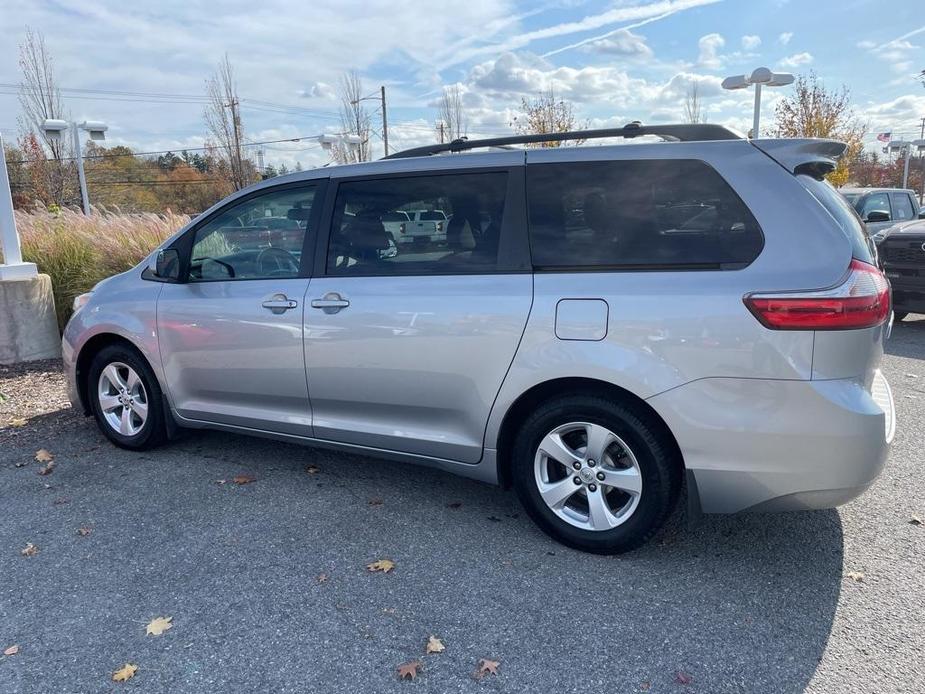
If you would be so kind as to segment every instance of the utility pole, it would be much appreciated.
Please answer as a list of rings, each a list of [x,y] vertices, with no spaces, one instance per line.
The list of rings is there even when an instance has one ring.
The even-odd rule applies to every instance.
[[[231,108],[234,144],[235,150],[231,158],[232,170],[232,175],[237,189],[242,189],[245,185],[242,163],[240,140],[240,120],[238,112],[238,98],[233,96],[229,103],[224,105]]]
[[[384,149],[384,154],[386,157],[389,155],[388,134],[387,114],[386,107],[386,97],[385,86],[381,85],[381,99],[382,121],[382,126]]]
[[[444,121],[440,120],[437,124],[441,144],[445,143],[445,125]]]

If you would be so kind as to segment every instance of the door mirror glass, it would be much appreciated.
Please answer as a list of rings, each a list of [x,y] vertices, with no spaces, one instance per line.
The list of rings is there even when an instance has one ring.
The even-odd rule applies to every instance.
[[[157,278],[169,281],[177,281],[179,278],[180,262],[179,252],[177,249],[169,248],[158,251],[154,263],[153,272]]]
[[[881,210],[871,210],[867,215],[865,221],[870,223],[887,222],[891,219],[889,213]]]

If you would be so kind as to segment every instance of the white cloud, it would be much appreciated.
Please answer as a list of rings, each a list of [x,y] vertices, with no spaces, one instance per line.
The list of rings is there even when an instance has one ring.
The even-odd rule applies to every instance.
[[[654,55],[652,49],[647,45],[645,37],[634,33],[626,29],[621,29],[608,36],[586,44],[585,48],[592,51],[607,54],[639,58],[650,58]]]
[[[309,82],[307,86],[299,92],[299,96],[311,99],[333,100],[336,96],[334,88],[330,85],[324,82]]]
[[[725,46],[725,40],[721,34],[717,33],[712,33],[701,37],[698,42],[699,51],[698,64],[703,67],[710,69],[716,69],[722,66],[723,62],[722,58],[719,54],[720,49]]]
[[[782,32],[778,37],[778,41],[780,44],[785,46],[789,44],[794,34],[793,32]]]
[[[759,35],[745,35],[741,37],[741,44],[743,49],[747,51],[751,51],[757,48],[761,45],[762,41]]]
[[[781,60],[779,64],[783,67],[791,68],[795,68],[803,65],[807,65],[813,62],[814,58],[809,52],[802,52],[790,56]]]

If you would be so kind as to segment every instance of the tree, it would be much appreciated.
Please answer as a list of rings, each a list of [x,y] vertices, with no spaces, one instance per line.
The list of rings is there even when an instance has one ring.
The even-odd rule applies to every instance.
[[[851,163],[857,159],[863,147],[862,141],[867,127],[857,119],[851,106],[849,89],[844,85],[838,90],[827,89],[812,70],[809,75],[801,75],[797,78],[793,95],[782,99],[778,104],[775,111],[776,122],[773,131],[774,136],[786,138],[814,137],[819,138],[831,138],[845,142],[848,146],[846,153],[840,158],[836,169],[826,177],[835,186],[842,186],[849,180]]]
[[[459,84],[455,84],[450,87],[444,87],[439,105],[439,118],[444,125],[446,135],[450,141],[466,136],[468,129],[468,121],[462,101],[462,96]]]
[[[511,125],[516,132],[522,135],[556,133],[568,132],[579,128],[587,127],[587,123],[577,124],[572,104],[564,99],[557,99],[552,89],[551,89],[532,99],[521,98],[520,114],[514,117]],[[540,147],[558,147],[563,145],[564,141],[552,140],[534,145]],[[584,141],[580,139],[573,142],[577,145]]]
[[[209,100],[203,114],[206,125],[214,141],[217,150],[227,165],[226,171],[234,190],[240,190],[256,180],[254,167],[243,152],[244,135],[239,106],[240,102],[233,70],[230,60],[226,53],[215,73],[206,82],[206,93]]]
[[[73,203],[77,201],[76,170],[73,160],[74,153],[69,138],[65,136],[54,139],[45,134],[41,124],[47,119],[63,119],[67,117],[55,75],[53,59],[47,49],[43,35],[27,27],[24,41],[19,46],[19,65],[22,72],[22,80],[19,86],[19,100],[22,110],[22,115],[19,120],[21,135],[20,145],[30,158],[33,178],[38,177],[42,179],[40,200],[47,205],[61,205]]]
[[[684,106],[684,123],[697,124],[703,122],[703,117],[701,107],[701,101],[699,85],[696,81],[691,80],[688,85],[685,95]]]
[[[340,143],[334,147],[333,153],[336,161],[341,164],[361,162],[370,160],[370,145],[369,140],[371,128],[371,117],[363,102],[364,92],[361,77],[357,71],[353,70],[342,75],[338,87],[340,102],[340,117],[342,133],[348,136],[359,136],[360,142],[355,145],[347,145]]]

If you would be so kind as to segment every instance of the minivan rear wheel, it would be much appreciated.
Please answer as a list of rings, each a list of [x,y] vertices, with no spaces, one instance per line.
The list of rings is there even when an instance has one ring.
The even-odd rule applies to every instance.
[[[666,431],[649,414],[622,402],[601,397],[576,395],[550,401],[540,406],[523,424],[515,443],[512,464],[512,479],[519,497],[527,512],[543,531],[562,543],[580,550],[603,554],[615,554],[631,550],[647,542],[663,524],[675,505],[680,487],[681,465],[677,451]]]
[[[98,425],[104,435],[118,446],[133,450],[143,450],[157,446],[165,440],[166,436],[162,393],[156,378],[145,360],[135,350],[119,345],[112,345],[102,349],[92,360],[88,375],[87,388],[92,410]]]

